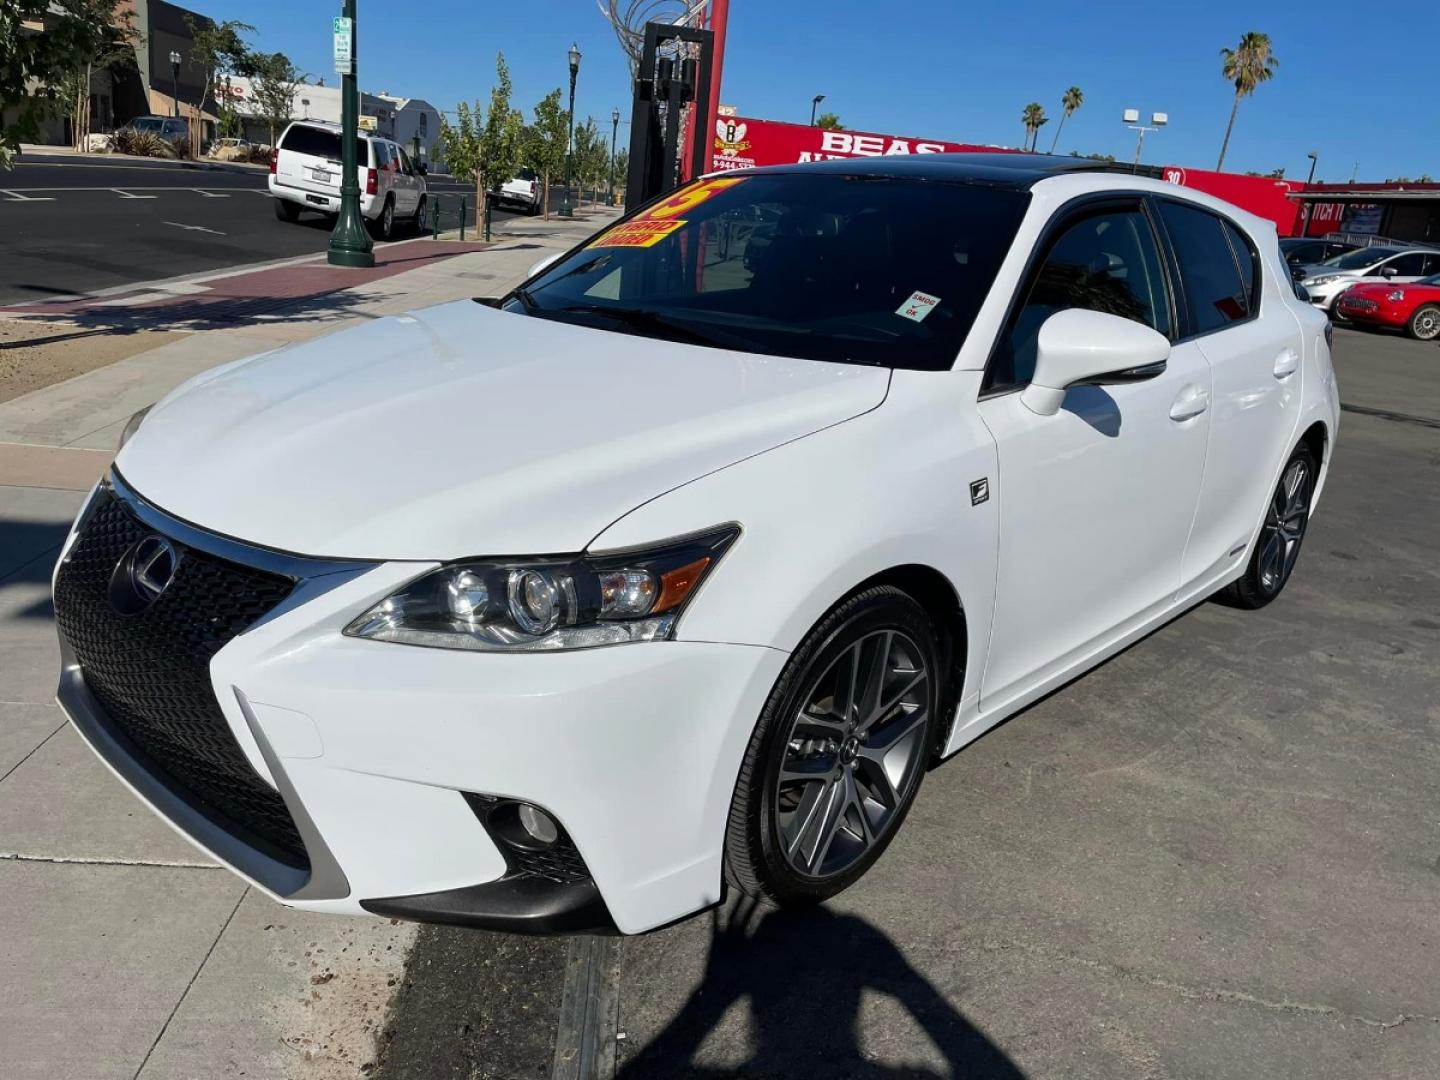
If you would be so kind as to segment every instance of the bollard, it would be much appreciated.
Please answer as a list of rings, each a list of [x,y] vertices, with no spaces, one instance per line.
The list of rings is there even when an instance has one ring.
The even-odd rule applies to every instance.
[[[432,239],[438,240],[439,236],[440,206],[440,196],[437,194],[431,207],[432,215]]]
[[[465,228],[467,212],[466,199],[466,195],[461,195],[459,200],[460,204],[460,213],[459,240],[463,242],[465,239]]]
[[[493,200],[487,197],[485,201],[484,226],[483,237],[484,241],[489,242],[491,238],[491,230],[493,211]]]

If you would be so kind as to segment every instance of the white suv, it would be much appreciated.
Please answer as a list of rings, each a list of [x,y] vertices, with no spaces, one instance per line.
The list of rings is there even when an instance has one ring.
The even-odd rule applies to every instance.
[[[1334,448],[1339,409],[1325,317],[1295,296],[1272,224],[1196,191],[1067,158],[1009,154],[867,158],[733,172],[687,184],[588,238],[504,298],[459,301],[387,318],[202,373],[139,416],[66,542],[53,584],[63,663],[58,700],[91,745],[142,798],[214,857],[294,907],[523,930],[652,929],[719,900],[725,887],[799,906],[832,896],[870,868],[901,825],[931,764],[1220,589],[1243,609],[1274,601],[1293,572]]]
[[[317,121],[292,122],[271,154],[269,184],[277,217],[293,223],[303,208],[334,215],[341,206],[342,153],[341,126]],[[400,144],[361,132],[358,138],[356,152],[361,213],[378,239],[390,239],[396,234],[398,221],[407,220],[416,232],[423,228],[427,197],[423,166],[417,169]]]

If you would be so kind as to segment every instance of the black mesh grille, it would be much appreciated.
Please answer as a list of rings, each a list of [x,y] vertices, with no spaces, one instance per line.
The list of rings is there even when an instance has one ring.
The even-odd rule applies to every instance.
[[[293,865],[306,869],[309,863],[295,824],[279,794],[255,772],[232,734],[215,697],[209,674],[210,659],[227,643],[282,601],[294,587],[294,580],[221,559],[171,540],[180,557],[173,581],[148,608],[134,615],[121,615],[109,602],[109,588],[116,566],[133,545],[153,532],[110,493],[104,490],[57,577],[55,591],[56,619],[78,662],[89,690],[149,765],[188,793],[196,805],[229,831]]]
[[[518,872],[526,875],[543,878],[558,884],[566,884],[587,881],[590,877],[585,863],[571,841],[566,836],[550,848],[541,851],[527,850],[511,846],[507,847],[507,853]]]

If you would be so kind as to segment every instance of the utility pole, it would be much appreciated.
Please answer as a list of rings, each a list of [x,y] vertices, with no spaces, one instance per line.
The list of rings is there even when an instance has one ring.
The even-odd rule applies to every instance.
[[[581,57],[577,44],[573,44],[568,54],[570,80],[569,85],[569,107],[568,120],[569,138],[566,157],[565,192],[563,201],[558,213],[561,217],[573,217],[573,206],[571,200],[572,165],[574,142],[574,106],[576,83]]]
[[[178,97],[178,72],[182,58],[178,51],[172,50],[169,55],[172,71],[172,116],[176,118],[180,116]]]
[[[333,21],[335,64],[337,73],[342,74],[342,155],[341,207],[329,243],[327,261],[332,265],[366,269],[375,265],[372,242],[366,230],[360,208],[357,173],[358,113],[357,67],[358,63],[358,36],[356,28],[356,0],[343,0],[342,16]]]

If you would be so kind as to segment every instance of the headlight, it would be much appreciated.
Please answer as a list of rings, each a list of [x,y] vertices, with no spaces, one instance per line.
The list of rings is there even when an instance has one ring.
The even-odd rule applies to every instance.
[[[122,431],[117,447],[117,452],[122,449],[142,424],[146,416],[154,405],[143,408],[133,414]]]
[[[1386,294],[1385,300],[1393,303],[1402,301],[1406,295],[1404,291],[1397,289]]]
[[[512,560],[480,560],[450,565],[420,577],[355,619],[344,631],[347,636],[441,648],[484,651],[555,651],[668,638],[687,602],[739,534],[739,526],[729,525],[641,550],[598,555]]]
[[[1324,285],[1332,283],[1340,279],[1338,275],[1324,275],[1312,279],[1304,284],[1312,286]]]

